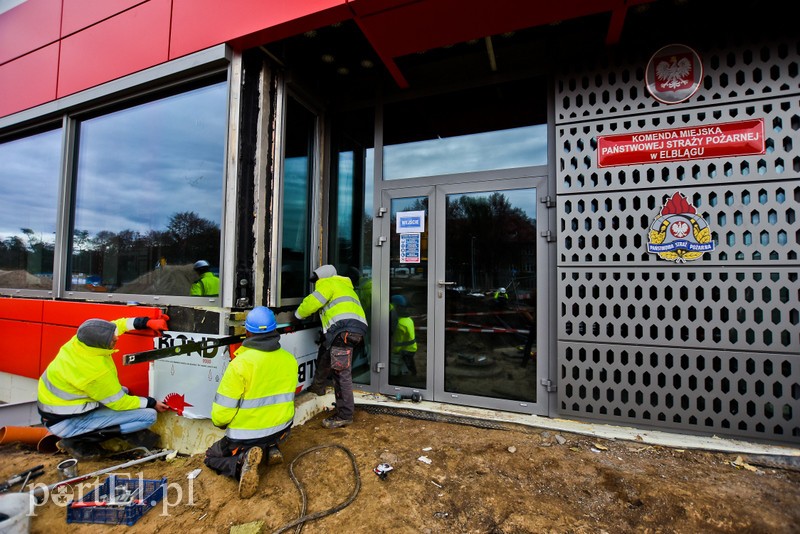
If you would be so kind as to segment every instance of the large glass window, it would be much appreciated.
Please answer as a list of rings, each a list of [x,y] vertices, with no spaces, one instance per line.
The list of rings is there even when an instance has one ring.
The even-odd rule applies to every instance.
[[[316,129],[316,116],[295,99],[290,97],[287,102],[284,166],[284,184],[282,222],[281,299],[303,298],[307,292],[310,269],[310,227],[311,205],[310,200],[311,185],[314,174],[314,153]]]
[[[331,189],[329,214],[333,224],[329,225],[329,260],[341,275],[350,276],[369,322],[371,318],[372,286],[372,241],[374,174],[374,115],[372,109],[336,114],[332,120],[332,150],[330,175]],[[368,329],[364,352],[354,355],[353,368],[353,379],[355,383],[370,384],[370,331]]]
[[[74,218],[69,288],[78,291],[194,296],[210,296],[219,291],[220,238],[223,196],[223,173],[227,115],[227,83],[218,83],[82,121],[79,126]],[[202,289],[192,286],[203,276]],[[208,265],[195,270],[196,262],[202,262]]]
[[[388,180],[522,167],[547,164],[546,102],[545,85],[542,80],[525,80],[466,90],[386,105],[384,116],[383,179]]]
[[[0,288],[52,290],[59,181],[59,173],[62,131],[57,129],[0,144],[0,231]]]

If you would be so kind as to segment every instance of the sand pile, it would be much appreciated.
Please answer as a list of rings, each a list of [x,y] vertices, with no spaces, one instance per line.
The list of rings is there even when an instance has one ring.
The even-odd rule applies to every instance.
[[[145,274],[117,289],[115,293],[136,294],[184,295],[189,296],[192,283],[198,278],[193,269],[193,264],[179,265],[172,265],[168,264]]]

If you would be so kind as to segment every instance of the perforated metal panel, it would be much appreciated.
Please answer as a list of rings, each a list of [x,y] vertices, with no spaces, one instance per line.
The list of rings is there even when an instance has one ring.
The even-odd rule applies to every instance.
[[[687,102],[670,106],[658,103],[646,93],[644,78],[647,56],[566,75],[555,80],[558,236],[558,413],[575,417],[737,437],[800,443],[800,228],[800,41],[795,40],[699,51],[706,72],[700,91]],[[596,149],[598,136],[717,124],[763,118],[767,153],[760,155],[598,168]],[[694,262],[674,263],[647,252],[648,230],[664,204],[676,191],[686,196],[709,225],[715,249]]]

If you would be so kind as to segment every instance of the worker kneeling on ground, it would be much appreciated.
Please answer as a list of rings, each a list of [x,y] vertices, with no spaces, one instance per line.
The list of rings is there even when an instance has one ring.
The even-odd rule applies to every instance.
[[[52,434],[62,438],[57,445],[77,458],[88,458],[101,455],[104,451],[100,444],[112,438],[120,437],[132,445],[152,448],[158,445],[159,436],[147,429],[156,421],[157,413],[167,411],[167,405],[153,398],[130,395],[119,381],[116,367],[112,357],[119,336],[131,330],[151,329],[159,332],[167,329],[168,316],[162,315],[156,319],[145,317],[118,319],[112,322],[99,319],[90,319],[81,324],[76,333],[62,348],[38,380],[38,410],[44,423]]]
[[[260,305],[248,313],[245,322],[246,338],[228,366],[219,385],[212,407],[211,418],[214,425],[226,429],[226,435],[207,450],[205,464],[217,472],[239,480],[239,497],[248,499],[256,492],[259,481],[258,469],[266,448],[270,465],[283,462],[278,445],[288,438],[294,419],[294,397],[298,382],[298,365],[294,356],[280,346],[276,320],[272,311]]]

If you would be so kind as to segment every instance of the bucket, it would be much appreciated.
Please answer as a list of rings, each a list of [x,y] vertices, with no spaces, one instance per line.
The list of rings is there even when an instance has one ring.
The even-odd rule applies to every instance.
[[[26,534],[29,532],[30,520],[35,504],[34,496],[30,493],[13,493],[0,495],[0,528],[0,532],[7,534]]]
[[[57,466],[57,469],[63,480],[65,480],[77,477],[78,473],[77,465],[78,461],[73,458],[60,462]]]

